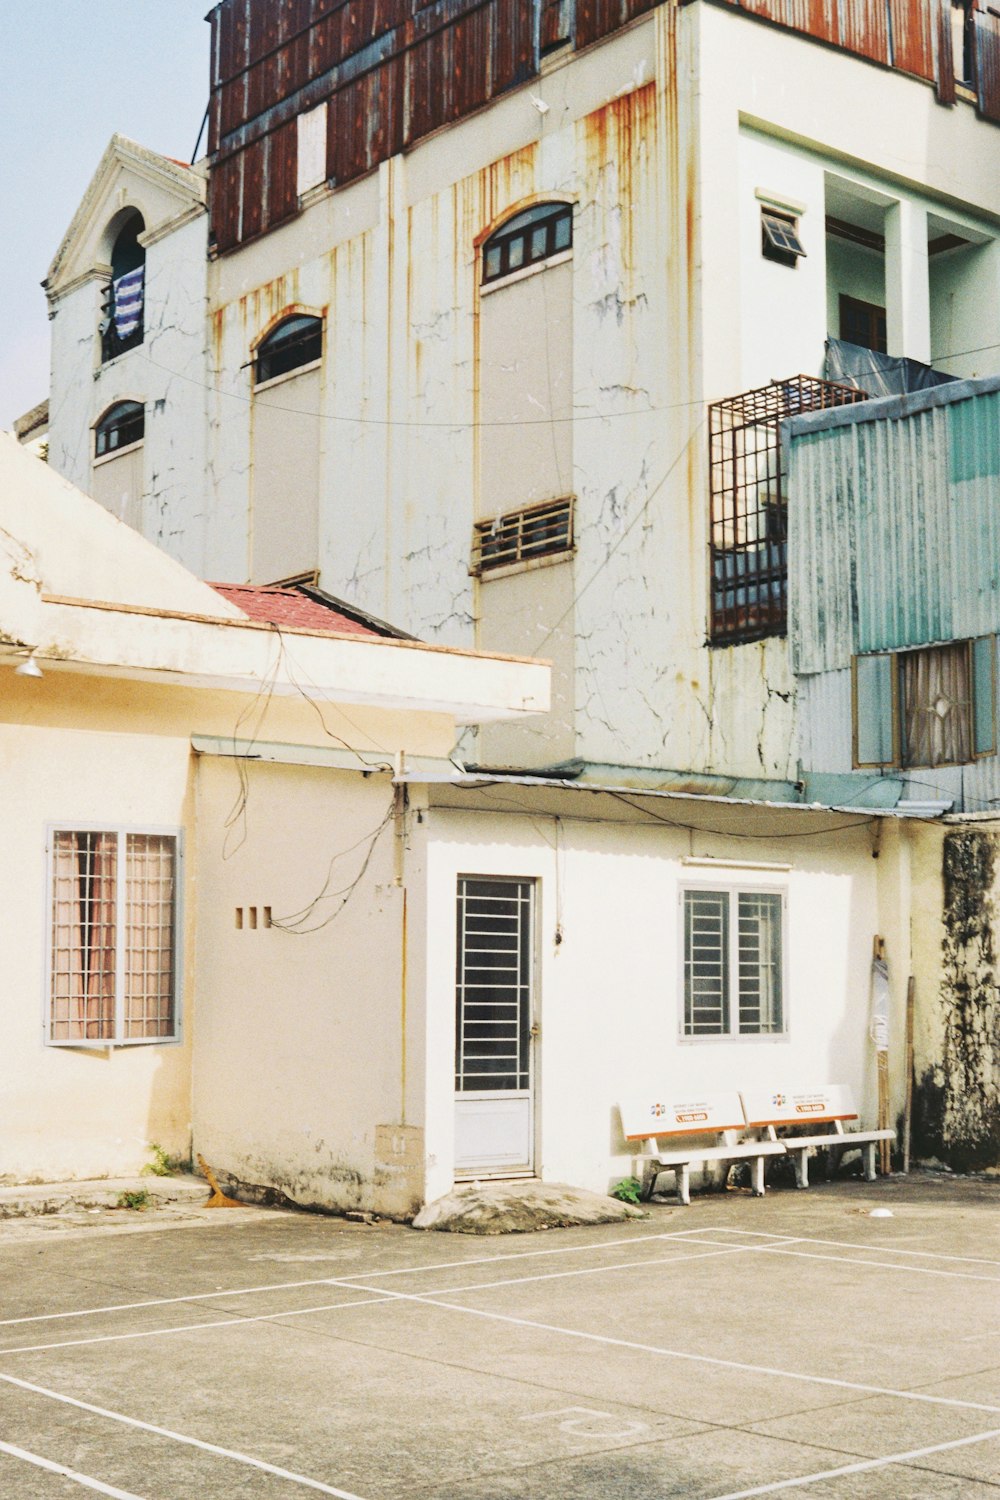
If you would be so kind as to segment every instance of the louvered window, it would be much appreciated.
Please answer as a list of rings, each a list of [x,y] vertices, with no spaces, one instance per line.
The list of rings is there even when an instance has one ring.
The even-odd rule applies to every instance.
[[[777,891],[693,888],[683,891],[684,957],[684,1000],[683,1035],[695,1037],[780,1034],[783,1030],[783,894]]]
[[[573,545],[573,499],[568,497],[503,515],[476,525],[473,542],[472,572],[477,574],[514,564],[525,563],[537,558],[570,551]]]
[[[531,995],[533,948],[533,882],[529,880],[462,877],[457,884],[456,1088],[459,1093],[525,1090],[530,1084]]]

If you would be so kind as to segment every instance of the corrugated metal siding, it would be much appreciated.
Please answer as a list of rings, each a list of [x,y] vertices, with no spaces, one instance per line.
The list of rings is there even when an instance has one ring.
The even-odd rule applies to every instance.
[[[988,12],[976,11],[974,15],[976,47],[975,66],[978,107],[981,114],[988,119],[1000,122],[1000,17]]]
[[[935,79],[935,41],[943,0],[717,0],[776,24],[826,42],[882,64],[892,64],[901,70],[929,80]]]
[[[819,767],[830,773],[847,773],[852,769],[851,714],[851,674],[848,669],[798,677],[796,685],[799,754],[804,767]]]
[[[538,73],[540,50],[567,36],[578,49],[597,42],[660,5],[679,0],[487,0],[223,0],[212,12],[212,89],[209,113],[209,149],[213,157],[212,230],[218,250],[226,250],[289,216],[288,182],[295,178],[295,142],[290,133],[271,147],[260,144],[305,110],[330,100],[328,170],[334,183],[348,182],[442,125],[461,118]],[[950,7],[942,0],[715,0],[743,12],[931,81],[938,72],[938,95],[945,103],[955,98],[950,60]],[[989,14],[978,15],[980,113],[1000,121],[1000,20]],[[249,194],[262,195],[262,203],[251,204]]]
[[[793,437],[789,445],[790,644],[794,671],[812,673],[847,668],[851,655],[1000,632],[1000,392],[995,391],[920,410],[897,419],[869,420]]]
[[[941,11],[941,3],[914,4],[912,0],[890,0],[889,9],[891,23],[892,61],[895,67],[933,82],[935,75],[935,30]]]

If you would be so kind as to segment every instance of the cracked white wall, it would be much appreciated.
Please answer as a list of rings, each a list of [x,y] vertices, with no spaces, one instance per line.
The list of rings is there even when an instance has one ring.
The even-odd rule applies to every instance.
[[[345,189],[318,194],[295,220],[211,266],[212,379],[210,472],[216,493],[209,551],[223,577],[247,577],[250,516],[249,360],[253,342],[281,309],[302,306],[326,315],[326,349],[319,405],[319,564],[323,586],[431,641],[533,650],[556,659],[556,712],[542,732],[532,726],[522,747],[526,763],[543,764],[573,753],[589,760],[782,779],[796,775],[794,687],[784,639],[708,649],[707,404],[779,377],[820,372],[826,328],[825,191],[830,172],[852,175],[863,185],[923,181],[925,197],[985,206],[990,192],[990,136],[965,107],[942,111],[925,85],[716,7],[668,7],[583,54],[554,60],[531,90],[515,90]],[[486,436],[485,306],[479,319],[479,244],[508,213],[552,195],[575,202],[571,284],[571,489],[576,497],[576,550],[571,562],[525,577],[476,581],[468,574],[473,521],[503,505],[504,484],[521,504],[517,426]],[[759,193],[800,203],[809,256],[794,271],[761,259]],[[519,315],[528,371],[544,366],[561,338],[527,304]],[[525,410],[551,395],[525,389]]]
[[[217,561],[206,548],[212,492],[206,479],[205,360],[206,265],[205,258],[206,220],[200,215],[163,234],[147,248],[143,343],[102,364],[99,331],[101,293],[107,277],[95,271],[54,298],[53,302],[49,461],[57,471],[86,492],[97,495],[102,485],[94,479],[94,423],[113,403],[123,400],[139,401],[145,407],[145,433],[141,456],[141,500],[127,516],[143,534],[201,577],[218,573]],[[111,500],[110,480],[98,498]]]

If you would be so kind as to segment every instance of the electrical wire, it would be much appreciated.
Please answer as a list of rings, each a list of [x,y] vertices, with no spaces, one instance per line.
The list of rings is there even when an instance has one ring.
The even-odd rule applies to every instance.
[[[150,357],[142,344],[134,351],[148,364],[173,378],[189,383],[212,394],[248,405],[255,401],[274,411],[331,422],[364,427],[439,430],[450,432],[470,431],[487,428],[516,428],[613,421],[693,407],[709,406],[726,397],[700,397],[682,401],[663,403],[649,401],[640,408],[614,412],[576,412],[564,417],[535,417],[489,420],[443,420],[361,416],[283,406],[254,393],[225,389],[217,383],[210,383],[191,375],[173,370]],[[939,354],[934,357],[939,361],[951,360],[1000,349],[1000,341],[970,349]],[[883,366],[868,366],[868,373],[881,373]],[[782,379],[775,379],[771,384],[782,385]]]
[[[272,917],[271,926],[294,936],[311,935],[329,926],[343,911],[366,874],[380,836],[393,818],[396,807],[395,790],[387,811],[376,828],[348,849],[339,851],[331,857],[324,883],[319,893],[299,911],[283,917]],[[339,860],[367,842],[368,846],[358,872],[348,884],[331,891],[334,867]],[[326,901],[338,901],[333,911],[319,921],[306,925]]]

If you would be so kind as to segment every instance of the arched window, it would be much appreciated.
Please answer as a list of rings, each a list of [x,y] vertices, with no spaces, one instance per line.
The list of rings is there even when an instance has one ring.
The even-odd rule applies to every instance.
[[[257,348],[254,361],[254,384],[258,385],[321,359],[323,326],[321,318],[305,315],[292,315],[281,322],[264,338]]]
[[[141,214],[133,212],[126,219],[119,231],[111,249],[112,276],[103,296],[101,331],[103,361],[107,361],[142,343],[144,326],[144,301],[145,251],[138,239],[145,226]]]
[[[144,436],[144,406],[134,401],[122,401],[111,406],[97,424],[95,430],[95,458],[101,458],[142,440]]]
[[[573,206],[566,203],[542,203],[519,213],[498,228],[483,245],[482,284],[489,284],[525,267],[541,263],[572,247]]]

